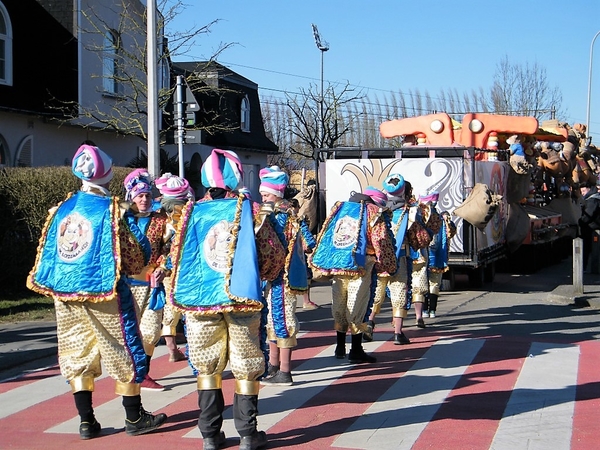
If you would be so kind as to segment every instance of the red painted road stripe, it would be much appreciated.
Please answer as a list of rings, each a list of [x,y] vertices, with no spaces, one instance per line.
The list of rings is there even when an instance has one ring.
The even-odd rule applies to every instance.
[[[485,449],[489,448],[530,347],[530,342],[511,342],[510,349],[507,349],[506,341],[499,337],[487,340],[450,394],[421,434],[413,449],[420,450],[435,448],[458,449]]]
[[[290,449],[317,449],[330,448],[337,436],[344,432],[356,420],[416,362],[428,349],[432,342],[427,338],[415,338],[410,346],[395,346],[389,341],[381,345],[374,354],[378,359],[376,364],[355,365],[343,378],[337,380],[316,396],[311,398],[301,407],[286,417],[269,430],[269,438],[274,447]],[[347,360],[337,360],[332,356],[332,364],[347,364]]]
[[[594,450],[598,448],[600,441],[600,429],[599,425],[600,403],[600,342],[596,341],[586,341],[579,344],[580,348],[580,353],[576,397],[571,445],[571,450]]]

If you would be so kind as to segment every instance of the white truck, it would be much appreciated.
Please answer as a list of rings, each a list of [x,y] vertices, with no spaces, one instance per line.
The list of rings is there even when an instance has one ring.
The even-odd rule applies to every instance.
[[[495,214],[482,230],[456,216],[452,216],[458,230],[450,245],[449,271],[444,275],[453,289],[455,273],[467,273],[472,287],[481,287],[485,281],[493,281],[497,262],[507,259],[519,252],[532,252],[529,256],[517,254],[516,261],[535,266],[531,258],[540,253],[546,255],[548,247],[561,254],[570,248],[570,243],[558,245],[558,240],[568,241],[574,237],[574,213],[568,212],[569,219],[566,223],[560,210],[572,210],[571,199],[552,199],[561,206],[554,208],[536,201],[536,193],[531,191],[530,175],[516,176],[508,161],[503,161],[497,144],[504,145],[505,138],[514,134],[534,136],[555,141],[565,140],[566,134],[545,132],[539,129],[537,119],[530,117],[515,117],[484,114],[466,114],[461,126],[444,113],[385,122],[379,127],[383,137],[409,136],[415,138],[416,145],[376,149],[322,149],[330,156],[318,166],[317,181],[320,193],[325,199],[325,210],[320,212],[321,220],[336,202],[348,199],[352,191],[359,192],[367,186],[382,187],[383,180],[391,173],[399,173],[411,183],[416,196],[433,191],[439,191],[438,210],[452,213],[467,197],[476,183],[484,184],[502,198]],[[528,203],[526,198],[535,200]]]

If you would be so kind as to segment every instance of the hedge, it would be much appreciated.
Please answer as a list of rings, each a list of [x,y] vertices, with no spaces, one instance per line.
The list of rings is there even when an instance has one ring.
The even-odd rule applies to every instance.
[[[50,208],[64,200],[69,193],[78,190],[82,182],[72,174],[70,167],[63,167],[5,168],[0,170],[0,283],[5,297],[16,296],[27,292],[25,285],[27,276],[33,265],[40,236]],[[112,194],[122,198],[124,194],[123,181],[125,177],[132,169],[123,167],[113,167],[114,176],[109,188]]]

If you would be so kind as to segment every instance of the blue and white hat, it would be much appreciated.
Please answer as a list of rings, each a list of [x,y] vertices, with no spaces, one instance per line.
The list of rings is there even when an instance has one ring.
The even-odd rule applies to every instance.
[[[260,170],[259,175],[261,182],[259,189],[260,192],[267,192],[282,198],[284,197],[285,190],[288,184],[289,180],[288,174],[281,170],[279,166],[274,165]]]
[[[206,160],[203,165],[201,171],[201,176],[202,184],[208,188],[221,188],[229,190],[234,190],[241,186],[243,179],[243,168],[238,156],[235,152],[227,150],[213,149],[210,156]]]
[[[397,197],[403,197],[405,190],[405,181],[402,175],[395,173],[390,175],[383,181],[383,188],[390,196]]]

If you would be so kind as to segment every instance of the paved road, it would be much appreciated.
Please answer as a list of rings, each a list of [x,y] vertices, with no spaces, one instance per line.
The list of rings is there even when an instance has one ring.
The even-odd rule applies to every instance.
[[[416,329],[412,312],[404,330],[413,343],[405,346],[393,346],[389,304],[378,319],[374,341],[364,346],[379,359],[373,365],[353,365],[333,357],[334,341],[330,308],[330,286],[313,286],[311,296],[322,308],[312,311],[298,311],[303,333],[294,356],[294,387],[261,387],[259,424],[269,434],[269,448],[318,449],[554,449],[596,449],[600,440],[597,418],[600,411],[600,326],[597,309],[585,305],[600,299],[600,275],[584,275],[585,293],[572,302],[564,288],[570,284],[570,259],[531,275],[496,274],[496,280],[480,291],[460,290],[442,293],[437,318],[428,320],[428,329]],[[0,401],[0,448],[31,449],[109,448],[156,449],[175,446],[180,449],[201,448],[201,438],[196,426],[198,412],[195,381],[186,362],[169,363],[165,346],[158,347],[152,365],[152,375],[168,388],[163,392],[142,392],[143,402],[147,410],[167,412],[170,420],[154,434],[130,438],[123,432],[124,415],[111,378],[104,377],[97,381],[93,402],[103,430],[99,438],[83,443],[78,438],[78,421],[68,387],[57,368],[55,355],[22,365],[24,361],[54,350],[53,324],[0,326],[0,368]],[[234,381],[228,372],[223,383],[227,405],[224,429],[228,437],[227,448],[237,448],[239,440],[232,424],[231,409]],[[22,353],[19,365],[15,367],[16,353]],[[459,278],[457,288],[466,288]]]

